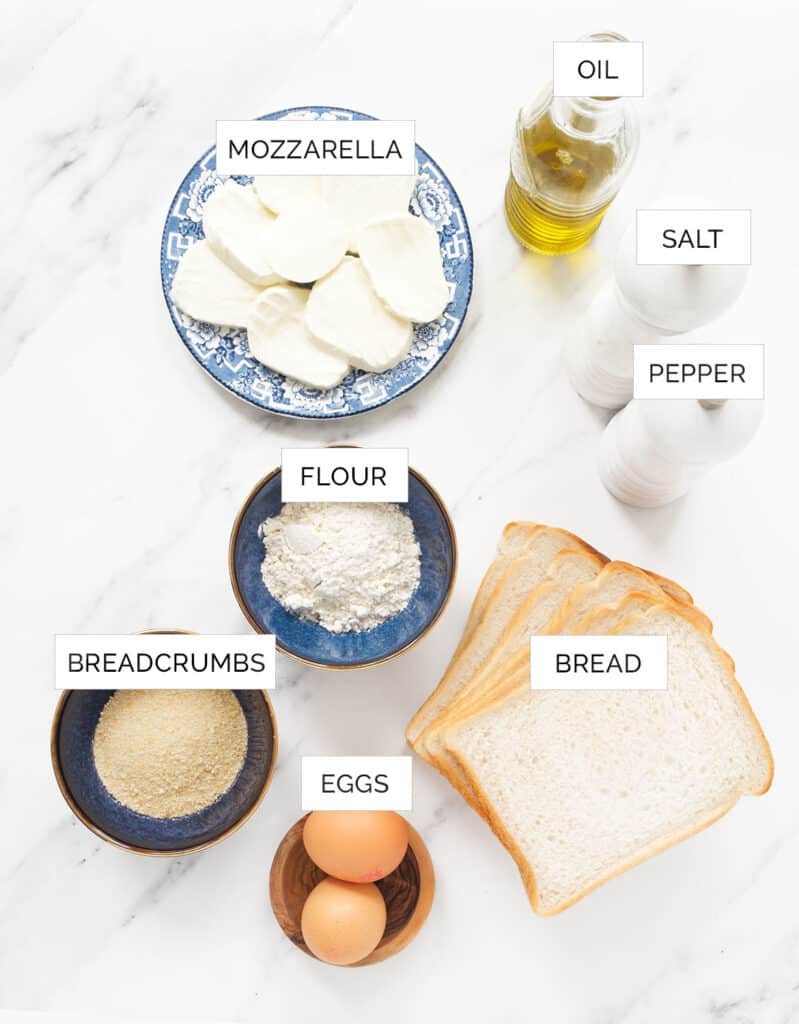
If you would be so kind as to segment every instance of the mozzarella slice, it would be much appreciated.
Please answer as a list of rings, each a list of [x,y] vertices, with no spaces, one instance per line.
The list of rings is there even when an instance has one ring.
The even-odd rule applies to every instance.
[[[270,256],[273,267],[281,276],[290,281],[300,283],[311,283],[328,273],[340,262],[346,253],[348,240],[345,227],[324,202],[309,202],[301,206],[290,206],[277,217],[269,238]]]
[[[396,315],[421,323],[430,321],[439,317],[450,301],[449,288],[444,276],[437,232],[431,225],[422,218],[407,213],[372,222],[360,230],[357,239],[358,250],[365,269],[377,294]]]
[[[203,228],[206,239],[217,256],[233,270],[252,284],[261,287],[276,283],[282,279],[273,271],[268,254],[268,239],[276,220],[275,216],[263,207],[251,186],[242,186],[230,178],[211,195],[205,204],[203,212]]]
[[[325,349],[312,335],[305,322],[305,314],[308,291],[289,285],[275,285],[265,290],[254,304],[247,322],[248,341],[251,354],[266,366],[311,387],[327,389],[339,384],[349,370],[347,361]]]
[[[173,303],[183,312],[197,320],[220,326],[246,327],[251,309],[262,290],[243,279],[218,258],[207,241],[200,241],[193,244],[182,256],[177,268],[170,293]]]
[[[312,333],[326,346],[355,366],[368,371],[381,372],[393,367],[407,355],[411,344],[413,328],[409,320],[399,318],[388,310],[375,293],[359,259],[347,256],[331,273],[316,283],[310,293],[306,308],[306,322]]]
[[[291,206],[302,206],[308,202],[322,202],[325,178],[321,176],[256,176],[253,180],[254,189],[260,202],[275,214],[279,214]]]
[[[347,226],[350,250],[357,252],[357,236],[361,229],[372,221],[408,212],[410,201],[416,182],[416,175],[386,175],[382,176],[338,176],[327,178],[325,182],[324,199]]]

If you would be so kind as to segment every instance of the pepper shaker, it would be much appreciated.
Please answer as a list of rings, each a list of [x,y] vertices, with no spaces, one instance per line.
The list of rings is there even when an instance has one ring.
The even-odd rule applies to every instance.
[[[751,441],[762,419],[764,403],[758,400],[700,401],[690,399],[670,400],[634,399],[610,421],[603,434],[600,446],[599,471],[604,486],[619,500],[636,507],[649,508],[662,506],[684,495],[695,481],[715,465],[736,455]]]

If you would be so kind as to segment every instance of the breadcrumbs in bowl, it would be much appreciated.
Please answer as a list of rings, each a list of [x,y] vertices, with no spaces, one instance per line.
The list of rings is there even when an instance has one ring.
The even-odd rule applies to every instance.
[[[57,704],[51,735],[51,754],[57,782],[70,808],[84,825],[105,840],[128,851],[155,856],[175,856],[196,852],[220,842],[247,821],[263,799],[271,781],[277,754],[277,734],[272,705],[265,690],[102,691],[66,690]],[[161,728],[165,715],[173,717],[169,731]]]
[[[93,752],[98,775],[110,794],[124,806],[143,815],[159,818],[175,818],[198,812],[211,805],[233,785],[243,766],[247,748],[248,729],[241,706],[230,690],[119,690],[103,707],[93,738]]]

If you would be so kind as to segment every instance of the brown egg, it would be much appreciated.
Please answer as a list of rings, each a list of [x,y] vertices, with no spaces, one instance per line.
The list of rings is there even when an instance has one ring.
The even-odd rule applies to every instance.
[[[301,916],[301,929],[304,940],[311,952],[321,960],[334,965],[347,965],[356,963],[367,957],[379,943],[386,927],[386,907],[382,894],[374,884],[355,884],[327,877],[315,887],[306,899]]]
[[[382,879],[396,869],[405,856],[408,844],[408,827],[406,821],[397,813],[385,811],[316,811],[309,816],[304,827],[303,840],[306,851],[315,864],[328,874],[345,881],[363,883]]]

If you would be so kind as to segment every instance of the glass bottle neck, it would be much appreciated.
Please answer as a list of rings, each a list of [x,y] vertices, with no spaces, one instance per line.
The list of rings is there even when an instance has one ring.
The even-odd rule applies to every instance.
[[[570,134],[592,137],[611,135],[618,129],[625,119],[625,105],[619,98],[608,99],[588,97],[553,97],[550,110],[553,123]]]

